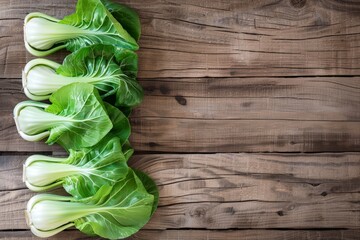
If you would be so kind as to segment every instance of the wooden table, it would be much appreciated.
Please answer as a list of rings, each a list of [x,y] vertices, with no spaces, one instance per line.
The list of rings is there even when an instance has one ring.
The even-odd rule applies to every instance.
[[[131,141],[137,152],[130,164],[145,171],[157,181],[160,193],[159,207],[151,222],[132,239],[210,239],[215,240],[234,239],[360,239],[360,16],[360,0],[225,0],[173,0],[161,1],[128,0],[124,2],[135,8],[141,16],[142,28],[139,80],[144,88],[146,95],[142,105],[135,110],[131,118],[133,128]],[[76,1],[64,0],[1,0],[0,5],[0,186],[0,238],[15,239],[33,239],[26,225],[23,212],[27,201],[33,195],[22,182],[22,165],[25,158],[32,153],[56,154],[62,151],[59,147],[27,142],[21,139],[17,133],[12,116],[12,110],[16,103],[26,98],[21,89],[21,70],[32,57],[24,48],[22,26],[25,15],[30,12],[39,11],[61,18],[73,11]],[[73,229],[57,235],[54,239],[84,238],[82,234]],[[49,57],[60,62],[67,53],[63,52]]]

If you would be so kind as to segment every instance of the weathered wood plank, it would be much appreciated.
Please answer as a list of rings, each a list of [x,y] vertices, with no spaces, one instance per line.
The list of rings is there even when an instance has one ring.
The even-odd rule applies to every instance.
[[[23,176],[22,171],[23,164],[28,155],[0,155],[0,190],[10,190],[21,189],[26,187],[22,180],[23,180]]]
[[[285,230],[281,231],[277,230],[238,230],[228,231],[194,230],[177,230],[155,231],[149,231],[143,230],[136,234],[130,239],[147,239],[170,240],[185,240],[189,239],[204,240],[259,240],[259,239],[266,240],[276,239],[279,240],[306,240],[319,239],[336,240],[340,239],[344,240],[349,239],[357,239],[359,235],[359,230],[332,230],[320,231],[298,230]]]
[[[133,127],[131,141],[134,148],[138,150],[170,152],[284,152],[322,152],[329,151],[333,152],[344,151],[360,151],[360,122],[295,121],[275,120],[270,121],[264,120],[217,120],[162,118],[144,118],[142,119],[130,119]]]
[[[140,13],[142,24],[142,33],[140,56],[140,78],[175,77],[268,76],[329,75],[360,75],[359,49],[360,33],[360,4],[355,1],[340,2],[335,0],[321,1],[314,0],[302,1],[300,5],[293,1],[262,0],[230,1],[202,1],[195,3],[191,1],[146,1],[123,1],[136,9]],[[0,2],[1,15],[0,44],[0,70],[2,78],[18,78],[22,67],[31,57],[24,49],[22,31],[23,19],[28,12],[39,11],[61,18],[74,10],[75,0],[60,1],[54,0],[44,2],[13,0]]]
[[[199,151],[208,152],[276,151],[280,152],[293,151],[313,152],[326,151],[360,151],[360,85],[360,78],[354,78],[333,77],[331,78],[272,78],[176,79],[169,79],[164,81],[140,80],[145,90],[145,98],[142,104],[132,113],[133,133],[132,140],[136,149],[140,151],[189,152]],[[0,91],[1,112],[0,121],[0,151],[59,151],[60,148],[55,146],[49,147],[42,143],[32,143],[22,140],[18,135],[12,117],[12,110],[17,103],[27,98],[22,92],[20,79],[2,79],[4,87]]]
[[[166,154],[162,155],[137,155],[131,160],[130,165],[146,172],[155,180],[159,187],[160,195],[159,207],[152,220],[145,228],[150,229],[195,228],[220,229],[240,228],[360,228],[359,207],[360,193],[360,154],[253,154],[203,154],[185,155]],[[0,229],[26,229],[23,213],[27,201],[34,194],[27,190],[19,177],[11,179],[8,173],[18,177],[21,173],[25,156],[0,156],[1,167],[0,178],[2,182],[0,193]]]
[[[350,78],[338,77],[316,78],[299,78],[224,78],[220,79],[208,78],[197,79],[189,78],[185,79],[145,80],[139,81],[145,90],[146,96],[142,104],[134,110],[133,118],[160,117],[207,119],[263,119],[270,120],[274,119],[295,120],[360,121],[360,112],[354,109],[360,109],[360,78],[356,77]]]
[[[324,239],[329,240],[356,240],[360,234],[360,230],[279,230],[220,230],[161,230],[141,230],[127,240],[135,240],[139,239],[144,240],[186,240],[190,239],[199,240],[257,240],[261,239],[264,240],[311,240],[315,239],[320,240]],[[0,238],[11,240],[28,240],[39,239],[34,237],[30,231],[25,231],[3,232],[0,231]],[[87,237],[80,232],[75,230],[70,230],[58,234],[50,238],[52,240],[66,240],[83,239]],[[90,239],[101,239],[96,237]]]

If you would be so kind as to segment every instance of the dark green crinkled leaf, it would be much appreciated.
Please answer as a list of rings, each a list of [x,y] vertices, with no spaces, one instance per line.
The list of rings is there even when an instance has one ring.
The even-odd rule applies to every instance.
[[[138,14],[132,9],[124,5],[119,3],[115,3],[107,0],[102,0],[102,1],[106,7],[111,13],[114,17],[123,27],[136,41],[139,41],[141,33],[141,29],[140,20]]]

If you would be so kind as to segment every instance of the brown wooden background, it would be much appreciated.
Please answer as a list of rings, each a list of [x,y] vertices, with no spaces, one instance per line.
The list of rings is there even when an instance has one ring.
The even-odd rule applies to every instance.
[[[135,110],[132,116],[132,142],[137,152],[130,165],[141,169],[154,178],[160,189],[159,207],[151,222],[132,239],[210,239],[214,240],[235,239],[360,239],[360,0],[165,0],[128,0],[123,2],[135,8],[141,16],[142,28],[140,59],[140,80],[146,94],[143,104]],[[49,147],[42,143],[28,143],[18,136],[12,117],[12,110],[16,103],[26,98],[21,89],[21,71],[27,61],[33,58],[24,48],[22,27],[25,14],[38,11],[61,18],[74,10],[75,0],[0,0],[0,238],[13,239],[33,239],[32,234],[28,231],[23,213],[27,200],[33,195],[22,182],[22,165],[25,158],[32,153],[58,154],[62,150],[57,146]],[[70,229],[53,239],[86,238],[83,234]],[[59,61],[65,56],[64,52],[49,57]]]

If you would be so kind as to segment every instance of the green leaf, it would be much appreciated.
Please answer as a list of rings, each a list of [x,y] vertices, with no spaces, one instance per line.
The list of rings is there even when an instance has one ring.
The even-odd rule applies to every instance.
[[[123,145],[122,147],[124,155],[126,159],[127,162],[133,154],[134,152],[134,150],[130,144],[129,140],[128,142],[127,140]]]
[[[123,27],[136,41],[139,41],[141,33],[141,29],[140,20],[138,14],[132,9],[122,4],[118,3],[114,3],[110,1],[106,0],[102,0],[102,1],[106,7],[111,13],[114,17]]]
[[[111,191],[109,191],[109,187],[105,186],[92,198],[84,201],[99,206],[96,214],[92,214],[76,220],[74,222],[76,227],[81,231],[91,235],[95,234],[105,238],[114,239],[124,238],[128,237],[136,232],[147,223],[150,218],[154,199],[153,195],[149,194],[144,187],[139,179],[134,172],[130,170],[126,178],[112,187]]]
[[[110,104],[106,103],[104,103],[106,110],[111,121],[112,121],[113,127],[109,133],[109,135],[117,136],[120,140],[121,144],[124,144],[128,139],[131,133],[131,127],[128,118],[118,109]]]
[[[117,106],[132,107],[137,105],[143,100],[143,91],[136,79],[138,68],[138,62],[137,55],[131,51],[123,49],[117,49],[111,46],[94,45],[90,47],[84,48],[66,57],[62,65],[56,70],[59,75],[67,77],[71,77],[74,81],[86,81],[93,84],[100,92],[101,96],[107,101]],[[115,98],[106,98],[113,95]]]
[[[122,26],[113,16],[100,0],[78,0],[75,13],[65,17],[61,20],[56,19],[41,13],[33,13],[28,15],[25,19],[25,44],[28,51],[34,55],[39,56],[44,56],[49,54],[62,48],[66,48],[70,51],[74,51],[87,46],[95,44],[111,45],[120,48],[124,48],[134,50],[138,50],[138,45],[136,41]]]
[[[155,211],[156,211],[158,205],[159,195],[158,189],[154,181],[145,173],[139,170],[133,169],[133,170],[141,181],[148,193],[154,196],[154,198],[151,214],[152,216]]]
[[[69,55],[64,59],[63,64],[59,66],[55,71],[59,74],[68,77],[102,77],[123,74],[131,78],[136,78],[138,70],[138,58],[135,52],[122,48],[117,48],[113,46],[107,45],[96,44],[91,46],[85,47]]]
[[[67,43],[67,49],[74,51],[83,47],[86,46],[98,43],[136,50],[139,48],[136,42],[106,8],[102,2],[98,0],[78,0],[75,13],[65,17],[58,23],[69,25],[83,29],[88,33],[84,34],[84,38],[73,39]]]
[[[77,149],[85,147],[91,147],[97,143],[111,130],[113,126],[106,112],[102,101],[96,89],[91,85],[83,83],[74,83],[63,87],[50,96],[50,101],[53,104],[47,108],[46,111],[57,115],[67,117],[69,121],[56,127],[51,130],[49,138],[46,142],[50,144],[57,142],[67,149]]]
[[[113,185],[125,177],[128,171],[128,167],[126,163],[126,159],[121,149],[120,139],[115,137],[111,138],[107,136],[101,140],[98,144],[93,147],[82,150],[81,158],[77,157],[80,152],[75,152],[71,154],[67,163],[80,168],[79,173],[69,176],[64,179],[63,186],[66,191],[76,198],[83,198],[92,196],[104,185]]]

